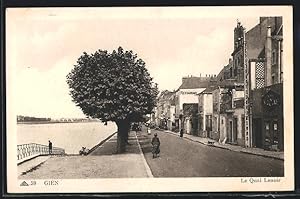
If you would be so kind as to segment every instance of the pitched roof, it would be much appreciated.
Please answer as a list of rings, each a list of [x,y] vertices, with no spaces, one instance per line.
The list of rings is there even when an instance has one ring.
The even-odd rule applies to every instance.
[[[175,95],[175,92],[166,90],[165,90],[161,92],[158,98],[161,99],[166,99],[170,98],[174,93]]]
[[[182,81],[183,81],[179,89],[192,89],[201,88],[205,88],[214,83],[214,79],[216,78],[210,77],[190,77],[186,78],[183,78]]]
[[[215,86],[211,86],[209,87],[208,87],[203,91],[199,94],[211,94],[214,89],[215,91]]]

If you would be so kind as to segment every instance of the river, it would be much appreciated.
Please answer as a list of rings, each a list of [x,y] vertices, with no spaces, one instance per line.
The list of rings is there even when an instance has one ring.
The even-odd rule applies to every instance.
[[[48,139],[53,143],[53,147],[57,147],[64,148],[67,154],[78,154],[79,151],[83,146],[89,149],[113,133],[117,131],[116,123],[109,123],[105,126],[102,122],[88,122],[84,123],[60,123],[38,124],[17,124],[17,143],[20,144],[35,143],[48,145]]]

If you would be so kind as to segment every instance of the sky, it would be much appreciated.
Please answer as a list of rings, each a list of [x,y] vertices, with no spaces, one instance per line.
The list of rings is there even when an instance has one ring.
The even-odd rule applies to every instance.
[[[233,7],[229,8],[195,7],[163,7],[159,8],[151,7],[149,8],[30,8],[7,9],[6,18],[6,35],[7,75],[9,91],[13,97],[13,104],[18,115],[25,115],[56,118],[67,117],[85,117],[79,107],[75,106],[69,94],[69,90],[66,80],[66,76],[71,70],[79,57],[83,52],[92,53],[99,49],[111,51],[121,46],[126,50],[132,50],[146,62],[146,66],[154,80],[158,85],[160,90],[171,90],[176,89],[180,86],[182,77],[190,75],[196,76],[210,74],[217,74],[227,64],[233,50],[233,31],[238,19],[248,31],[259,22],[260,13],[268,14],[268,9],[262,7],[253,9]]]

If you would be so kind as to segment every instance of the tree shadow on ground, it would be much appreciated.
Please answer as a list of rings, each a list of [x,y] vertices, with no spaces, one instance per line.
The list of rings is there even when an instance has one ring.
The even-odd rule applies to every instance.
[[[126,150],[124,153],[120,154],[117,153],[117,134],[102,145],[95,149],[90,155],[94,156],[109,155],[113,155],[132,154],[140,154],[140,151],[137,140],[136,139],[135,132],[131,132],[129,135],[128,139],[128,143],[126,146]]]
[[[151,140],[152,139],[151,135],[149,135],[145,133],[142,133],[137,136],[139,141],[139,143],[141,147],[144,154],[148,153],[152,153],[152,149]]]

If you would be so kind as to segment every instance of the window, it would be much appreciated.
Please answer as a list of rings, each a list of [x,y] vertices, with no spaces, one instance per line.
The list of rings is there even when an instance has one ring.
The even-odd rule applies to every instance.
[[[274,123],[274,130],[277,130],[277,123]]]
[[[269,131],[269,123],[266,123],[266,127],[265,125],[267,131],[268,129]]]
[[[237,76],[237,67],[235,67],[234,70],[234,76]]]
[[[272,53],[271,61],[272,65],[276,64],[277,62],[277,55],[275,50],[273,50]]]
[[[274,121],[273,126],[274,131],[273,132],[273,142],[275,145],[279,143],[278,127],[277,121]]]
[[[264,62],[256,62],[255,65],[255,82],[256,88],[263,88],[265,85],[265,69]]]

